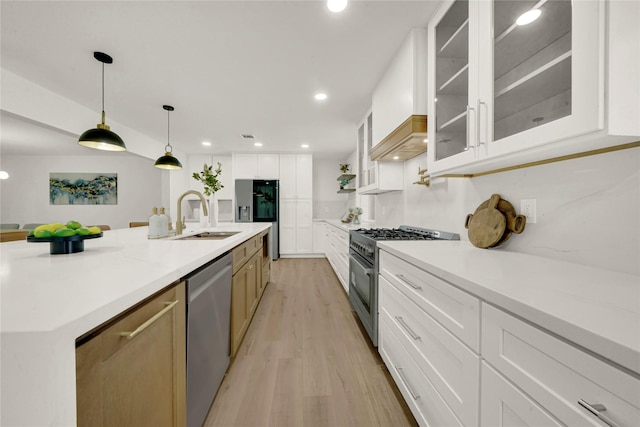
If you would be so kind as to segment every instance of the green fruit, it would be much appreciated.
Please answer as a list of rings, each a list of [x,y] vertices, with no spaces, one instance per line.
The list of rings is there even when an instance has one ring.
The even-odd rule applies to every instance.
[[[33,237],[34,235],[34,230],[32,229],[33,230],[29,230],[29,232],[28,236]]]
[[[68,228],[62,228],[55,231],[54,234],[55,237],[68,237],[76,235],[75,230]]]
[[[102,232],[100,228],[95,226],[93,226],[88,228],[90,234],[92,235],[96,234],[100,234]]]
[[[84,236],[90,234],[90,232],[89,228],[85,227],[81,227],[76,230],[75,231],[76,235]]]
[[[38,231],[45,230],[50,231],[53,235],[53,231],[54,233],[56,229],[55,228],[52,224],[44,224],[39,226],[34,229],[34,236]]]
[[[34,237],[39,238],[48,238],[53,236],[53,232],[49,230],[45,229],[42,229],[34,231]]]
[[[67,229],[68,228],[74,230],[79,228],[83,226],[77,221],[72,221],[74,220],[70,221],[66,224]]]

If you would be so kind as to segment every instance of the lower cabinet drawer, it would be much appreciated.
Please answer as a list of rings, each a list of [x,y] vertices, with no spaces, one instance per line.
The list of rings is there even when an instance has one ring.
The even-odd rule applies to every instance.
[[[530,426],[564,426],[533,400],[503,377],[483,361],[482,366],[482,386],[481,425],[495,427]],[[581,425],[590,425],[586,423]]]
[[[480,358],[440,324],[427,314],[383,277],[379,277],[379,296],[380,318],[385,317],[388,321],[389,327],[394,329],[395,335],[438,393],[465,426],[478,425],[480,362]]]
[[[445,427],[463,426],[464,424],[459,420],[411,357],[393,332],[394,327],[387,316],[381,316],[379,323],[379,351],[387,367],[418,423],[422,426],[434,427],[439,426]]]
[[[579,404],[581,400],[591,405],[598,404],[603,405],[606,410],[601,413],[619,426],[640,426],[640,380],[562,340],[557,338],[494,307],[483,303],[482,312],[482,354],[487,361],[514,384],[563,424],[580,426],[587,425],[601,426],[605,424],[597,420],[596,416]]]
[[[474,296],[449,284],[438,277],[413,265],[398,257],[380,249],[379,272],[409,298],[413,301],[478,354],[480,350],[479,343],[480,321],[480,300]]]

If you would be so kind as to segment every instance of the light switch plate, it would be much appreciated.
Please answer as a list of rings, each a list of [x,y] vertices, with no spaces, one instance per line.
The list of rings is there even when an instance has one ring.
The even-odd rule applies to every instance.
[[[536,199],[521,199],[521,214],[526,216],[527,223],[536,223]]]

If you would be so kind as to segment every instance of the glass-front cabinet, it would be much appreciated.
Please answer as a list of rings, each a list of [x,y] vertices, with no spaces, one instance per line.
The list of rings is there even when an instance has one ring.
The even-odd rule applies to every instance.
[[[604,126],[602,101],[604,48],[603,2],[598,0],[585,2],[565,0],[456,0],[444,2],[429,25],[429,124],[429,169],[434,173],[491,158],[499,157],[600,129]]]
[[[435,114],[429,113],[429,122],[436,135],[434,151],[435,160],[441,160],[457,154],[462,157],[471,157],[470,140],[474,137],[473,128],[469,126],[469,122],[472,118],[473,109],[469,104],[469,100],[478,96],[469,92],[476,87],[469,81],[472,75],[477,75],[477,70],[473,70],[476,64],[470,63],[470,56],[477,52],[477,46],[470,46],[470,7],[478,6],[465,0],[458,0],[453,2],[442,18],[435,26],[435,37],[428,37],[435,42],[435,48],[429,50],[435,55],[435,60],[430,60],[429,64],[435,64],[435,73],[428,74],[435,76],[435,87],[433,101],[435,108]]]

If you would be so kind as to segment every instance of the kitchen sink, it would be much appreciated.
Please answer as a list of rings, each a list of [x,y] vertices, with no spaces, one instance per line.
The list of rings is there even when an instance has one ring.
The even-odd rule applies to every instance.
[[[240,233],[240,231],[211,231],[209,232],[203,232],[178,238],[175,240],[221,240],[232,236],[236,234]]]

